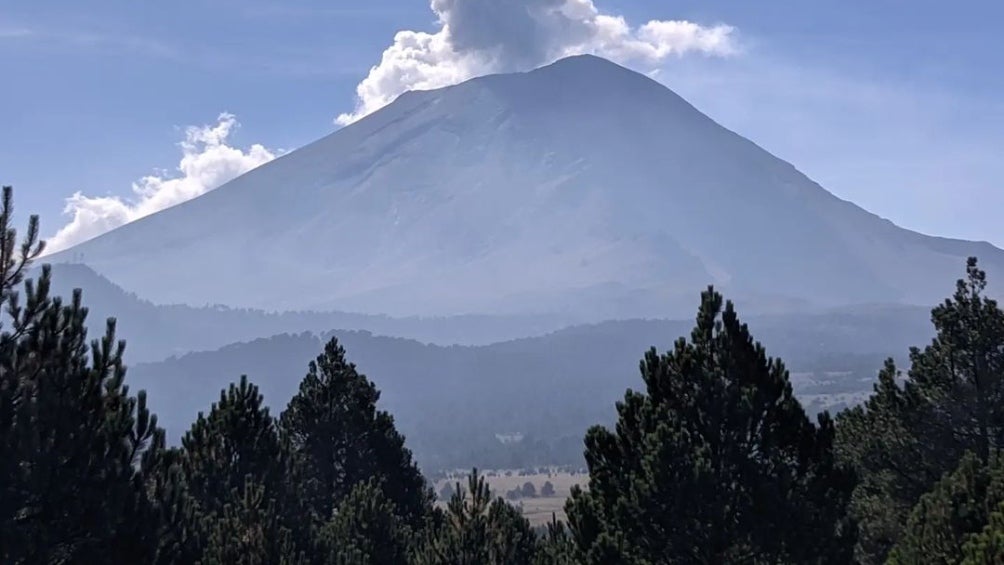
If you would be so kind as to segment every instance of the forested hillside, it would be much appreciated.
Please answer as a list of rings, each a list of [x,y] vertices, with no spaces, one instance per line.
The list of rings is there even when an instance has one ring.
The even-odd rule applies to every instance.
[[[563,464],[581,465],[580,431],[593,423],[610,421],[609,406],[638,378],[636,363],[639,352],[654,345],[661,350],[669,349],[676,337],[686,334],[693,321],[634,320],[571,328],[543,336],[477,347],[445,347],[351,331],[287,334],[225,347],[217,351],[190,354],[158,363],[132,365],[130,381],[151,392],[151,402],[173,442],[198,411],[207,409],[214,392],[244,373],[260,386],[270,406],[276,411],[294,394],[305,365],[329,337],[337,337],[352,354],[353,362],[384,391],[382,406],[394,413],[424,468],[431,470],[479,465],[488,467]],[[926,341],[931,334],[928,312],[910,307],[757,318],[750,321],[762,341],[791,363],[795,389],[811,411],[838,408],[865,397],[884,358],[893,355],[905,359],[909,345]],[[502,445],[495,434],[522,434],[523,442]]]

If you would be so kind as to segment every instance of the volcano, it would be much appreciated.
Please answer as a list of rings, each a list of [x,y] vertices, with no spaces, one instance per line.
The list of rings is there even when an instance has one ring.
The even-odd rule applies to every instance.
[[[933,304],[950,292],[967,256],[977,255],[993,280],[1004,280],[1004,252],[988,244],[932,237],[911,232],[832,195],[789,164],[710,119],[664,85],[601,58],[578,55],[529,72],[480,77],[452,87],[408,93],[370,116],[256,169],[200,197],[126,225],[49,258],[50,262],[82,261],[122,287],[159,303],[221,304],[272,309],[332,309],[399,316],[568,312],[584,319],[690,315],[704,286],[714,284],[748,311],[811,309],[869,303]]]

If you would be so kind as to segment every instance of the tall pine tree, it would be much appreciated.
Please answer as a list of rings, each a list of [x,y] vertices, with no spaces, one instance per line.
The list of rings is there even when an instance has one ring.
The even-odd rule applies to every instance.
[[[853,474],[835,464],[832,446],[835,426],[825,413],[813,425],[794,396],[782,362],[770,358],[740,322],[731,304],[710,288],[704,294],[690,342],[681,338],[666,355],[650,350],[640,365],[646,392],[629,391],[617,407],[619,417],[614,431],[595,426],[586,436],[586,456],[589,473],[589,491],[576,489],[566,508],[580,563],[848,563],[854,538],[854,527],[847,522],[845,510],[855,482]]]
[[[68,305],[49,295],[51,270],[45,265],[36,281],[25,282],[23,303],[16,289],[44,246],[38,242],[37,218],[31,218],[26,239],[18,245],[16,232],[11,226],[12,190],[5,186],[0,207],[0,292],[7,310],[6,325],[0,335],[0,561],[7,563],[96,563],[153,562],[159,557],[157,509],[145,489],[151,462],[163,447],[163,434],[147,407],[144,393],[132,397],[124,383],[125,371],[122,361],[124,343],[115,340],[114,320],[110,320],[104,337],[88,345],[85,323],[87,314],[77,290]]]
[[[239,383],[230,385],[207,415],[201,414],[183,438],[181,459],[186,490],[194,504],[196,518],[201,521],[193,527],[200,537],[199,548],[209,552],[215,536],[221,535],[221,525],[244,516],[261,516],[267,507],[268,520],[277,519],[277,525],[264,529],[262,535],[276,534],[301,527],[302,512],[293,491],[297,478],[291,472],[290,453],[279,437],[277,426],[256,386],[243,375]],[[297,551],[307,551],[306,543],[299,537]],[[260,542],[274,548],[279,540],[269,539]]]
[[[857,557],[864,563],[881,563],[900,538],[910,512],[923,494],[957,465],[965,452],[972,452],[985,464],[993,451],[1004,448],[1004,314],[995,301],[984,296],[986,276],[973,257],[967,261],[966,277],[958,281],[954,296],[931,311],[936,336],[925,349],[913,348],[910,352],[911,367],[904,381],[891,359],[881,373],[873,394],[865,404],[840,414],[838,446],[842,459],[854,465],[862,481],[855,492],[852,509],[859,522],[861,534]]]
[[[433,496],[389,414],[376,408],[380,394],[373,384],[346,359],[344,350],[333,337],[326,345],[323,353],[312,363],[296,394],[281,417],[281,427],[293,450],[302,475],[300,495],[318,527],[332,518],[335,510],[356,486],[375,479],[404,525],[414,530],[421,528],[431,508]]]

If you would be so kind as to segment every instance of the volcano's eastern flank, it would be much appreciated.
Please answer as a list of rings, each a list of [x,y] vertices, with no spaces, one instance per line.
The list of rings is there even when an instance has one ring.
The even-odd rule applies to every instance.
[[[205,195],[123,227],[50,258],[53,262],[77,257],[122,286],[157,302],[214,303],[275,309],[331,308],[398,315],[567,311],[587,317],[665,316],[691,313],[697,291],[712,282],[753,310],[876,302],[932,303],[947,294],[967,255],[979,255],[988,271],[1004,273],[1004,252],[985,244],[935,238],[908,231],[833,196],[788,164],[711,120],[663,85],[602,59],[581,55],[528,73],[488,76],[440,90],[407,93],[387,107],[354,124],[246,174]]]

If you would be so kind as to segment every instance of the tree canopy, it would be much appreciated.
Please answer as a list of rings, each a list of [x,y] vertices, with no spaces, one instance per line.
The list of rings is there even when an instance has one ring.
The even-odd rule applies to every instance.
[[[995,300],[985,297],[986,277],[974,257],[967,260],[966,277],[958,281],[954,295],[932,310],[932,321],[937,335],[928,346],[909,351],[910,369],[904,377],[890,358],[880,374],[872,396],[864,403],[839,415],[838,448],[842,459],[853,465],[862,480],[853,497],[852,512],[861,526],[858,558],[867,563],[881,563],[902,535],[912,508],[945,474],[954,470],[966,452],[972,452],[982,464],[988,463],[991,453],[1004,447],[1004,314]]]
[[[740,322],[732,305],[710,288],[704,294],[690,341],[681,339],[664,355],[650,349],[641,364],[644,392],[629,391],[617,406],[618,420],[613,430],[595,426],[586,435],[586,457],[590,478],[588,491],[576,488],[566,509],[582,563],[739,563],[847,563],[855,531],[844,513],[855,483],[854,473],[837,464],[833,452],[834,424],[826,413],[811,423],[793,394],[783,362],[770,358]]]

